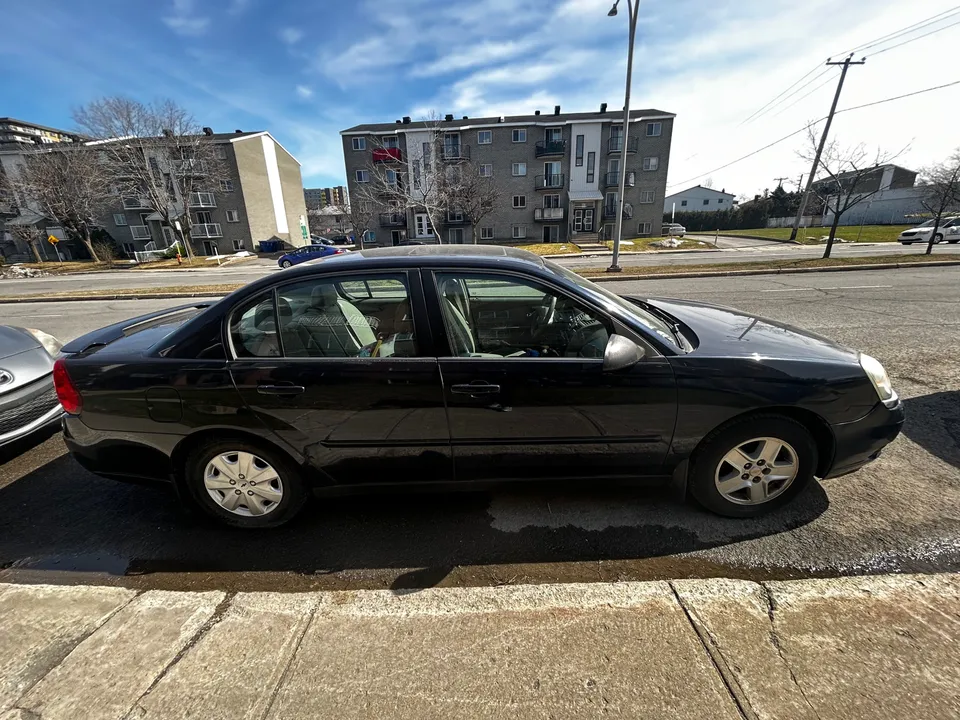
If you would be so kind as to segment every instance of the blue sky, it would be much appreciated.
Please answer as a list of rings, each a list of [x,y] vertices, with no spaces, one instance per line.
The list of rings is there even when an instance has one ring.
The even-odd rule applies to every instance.
[[[266,0],[0,0],[0,17],[16,17],[17,32],[6,33],[0,56],[6,72],[0,82],[1,114],[70,129],[72,108],[103,95],[126,94],[145,100],[169,96],[189,108],[200,122],[219,131],[267,129],[302,162],[305,186],[340,184],[344,178],[338,131],[357,123],[449,112],[474,116],[549,111],[558,103],[566,111],[592,110],[606,101],[612,109],[622,106],[627,24],[625,7],[617,18],[606,17],[612,0],[357,0],[353,2]],[[721,171],[707,172],[826,114],[835,84],[830,79],[790,109],[784,102],[755,122],[741,124],[748,115],[828,57],[950,8],[949,0],[836,2],[832,0],[651,0],[642,4],[633,89],[633,107],[651,107],[678,113],[668,179],[672,190],[705,181],[745,196],[775,185],[773,177],[798,175],[805,167],[797,156],[802,136]],[[898,162],[915,168],[938,159],[960,143],[948,114],[928,109],[960,106],[959,86],[923,96],[923,113],[917,101],[904,101],[838,116],[834,133],[843,140],[904,151]],[[960,78],[942,54],[954,30],[869,58],[866,66],[852,70],[840,107],[851,106]]]

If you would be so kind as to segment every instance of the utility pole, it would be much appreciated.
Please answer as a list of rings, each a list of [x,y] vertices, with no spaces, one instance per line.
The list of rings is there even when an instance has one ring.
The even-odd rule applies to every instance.
[[[850,65],[865,65],[865,57],[858,61],[852,61],[853,53],[841,62],[832,62],[828,59],[826,66],[843,66],[835,94],[820,141],[816,150],[812,166],[796,217],[791,231],[790,240],[795,240],[801,220],[803,216],[818,168],[821,155],[824,148],[836,109],[847,71]]]
[[[798,180],[797,193],[800,193],[802,188],[803,174],[801,173]]]
[[[788,179],[790,178],[784,177],[779,177],[775,178],[772,178],[778,181],[778,188],[783,186],[783,181]]]

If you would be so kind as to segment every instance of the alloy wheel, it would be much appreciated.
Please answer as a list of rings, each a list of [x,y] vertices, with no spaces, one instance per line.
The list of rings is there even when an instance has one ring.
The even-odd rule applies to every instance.
[[[271,465],[261,458],[251,453],[243,451],[219,453],[208,462],[204,471],[204,485],[209,495],[220,507],[234,514],[245,517],[264,516],[277,508],[283,497],[283,485],[278,473]]]
[[[718,492],[728,501],[742,505],[756,505],[769,501],[785,492],[798,475],[799,463],[796,452],[793,447],[781,439],[772,437],[759,437],[742,442],[725,454],[720,461],[715,473],[715,481]]]

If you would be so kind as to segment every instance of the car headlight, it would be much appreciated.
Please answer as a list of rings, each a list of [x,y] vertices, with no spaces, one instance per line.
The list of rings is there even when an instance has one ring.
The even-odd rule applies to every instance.
[[[859,363],[873,385],[881,401],[888,407],[892,407],[898,403],[898,397],[885,370],[880,362],[867,354],[859,353]]]
[[[51,357],[55,357],[59,355],[63,345],[57,338],[38,329],[24,328],[29,333],[41,344]]]

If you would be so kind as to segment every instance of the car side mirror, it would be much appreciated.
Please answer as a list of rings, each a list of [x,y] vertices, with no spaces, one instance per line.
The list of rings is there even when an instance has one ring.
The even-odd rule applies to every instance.
[[[615,334],[610,336],[604,351],[602,366],[603,372],[613,372],[630,368],[638,363],[644,356],[645,352],[643,348],[624,336]]]

